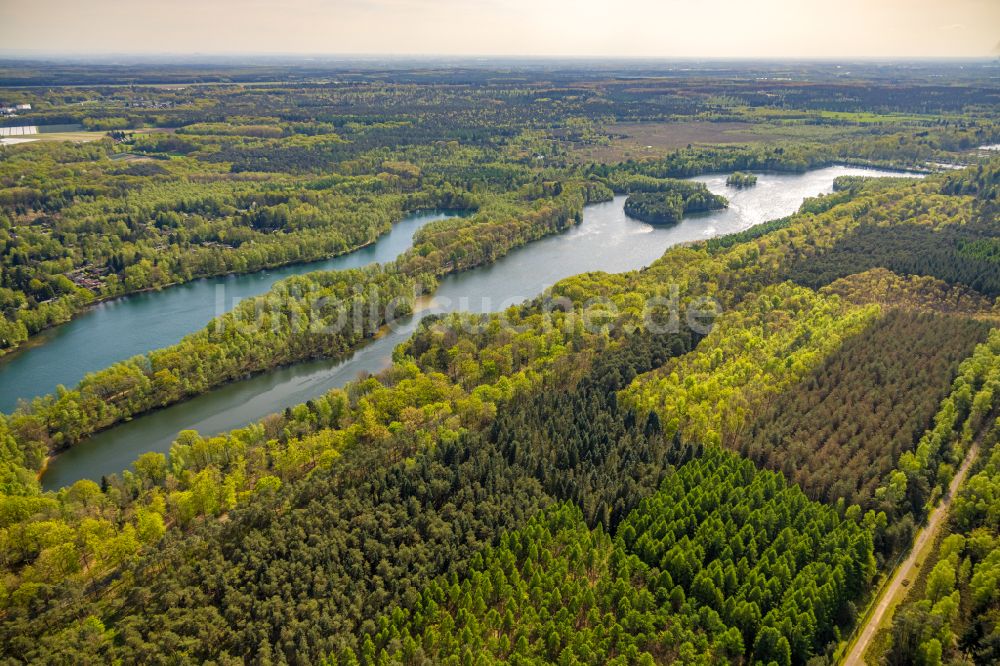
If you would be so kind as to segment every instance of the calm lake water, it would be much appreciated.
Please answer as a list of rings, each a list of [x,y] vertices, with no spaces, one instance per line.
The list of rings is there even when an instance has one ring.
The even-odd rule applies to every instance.
[[[196,398],[138,418],[101,433],[54,458],[42,482],[46,488],[54,489],[83,478],[96,478],[125,469],[145,451],[167,452],[180,429],[195,429],[207,436],[240,427],[339,387],[365,372],[377,372],[389,365],[393,348],[410,336],[419,319],[429,313],[460,311],[494,312],[533,297],[562,278],[589,271],[623,272],[647,266],[675,244],[736,232],[795,212],[805,197],[831,192],[834,179],[842,175],[910,175],[846,167],[831,167],[800,174],[760,174],[756,187],[739,190],[725,187],[725,174],[693,178],[730,199],[729,208],[688,218],[672,228],[655,227],[628,217],[623,212],[624,197],[586,207],[581,225],[517,249],[494,264],[444,278],[434,296],[434,305],[396,326],[390,333],[359,348],[349,359],[305,362],[227,385]],[[215,313],[215,280],[189,288],[186,298],[174,302],[173,289],[118,301],[108,306],[124,311],[116,326],[128,327],[137,340],[147,340],[141,350],[172,343],[181,335],[162,343],[159,330],[154,337],[142,333],[152,317],[161,322],[160,307],[175,307],[172,317],[199,322],[183,332],[202,326]],[[76,335],[90,335],[96,346],[118,347],[117,341],[81,329]],[[25,384],[31,394],[51,390],[52,380],[39,377],[38,382]],[[357,261],[350,266],[388,259],[359,258],[368,249],[333,261]],[[97,363],[100,368],[126,355],[94,348],[110,360]],[[397,235],[408,239],[392,248],[397,254],[409,246],[412,231]],[[79,329],[100,318],[90,314],[72,323]],[[229,281],[274,279],[269,276],[244,276]],[[421,218],[412,218],[405,223],[418,228]],[[133,306],[137,309],[135,320],[127,316]],[[263,292],[266,286],[246,294]],[[322,267],[311,263],[310,270]]]
[[[319,270],[338,270],[360,267],[375,262],[384,263],[392,260],[411,246],[413,234],[427,223],[454,215],[440,211],[428,211],[407,216],[374,243],[354,252],[322,261],[291,265],[255,273],[203,279],[157,291],[148,292],[100,303],[66,324],[43,331],[26,348],[0,360],[0,411],[10,413],[20,399],[29,399],[52,392],[58,384],[75,387],[85,374],[103,369],[117,362],[148,351],[177,343],[182,337],[203,327],[211,319],[231,309],[242,299],[264,293],[277,281],[287,277]]]

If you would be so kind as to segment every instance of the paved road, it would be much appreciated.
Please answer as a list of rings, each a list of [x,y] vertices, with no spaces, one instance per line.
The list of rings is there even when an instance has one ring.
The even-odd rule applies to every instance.
[[[883,591],[876,608],[844,662],[848,666],[859,666],[865,663],[863,655],[895,598],[902,591],[904,579],[913,582],[917,578],[922,562],[918,562],[918,556],[927,544],[935,539],[946,519],[952,500],[965,479],[972,464],[978,454],[978,442],[975,442],[970,448],[960,468],[950,483],[947,496],[931,511],[926,525],[918,534],[909,555],[897,570],[890,583]]]

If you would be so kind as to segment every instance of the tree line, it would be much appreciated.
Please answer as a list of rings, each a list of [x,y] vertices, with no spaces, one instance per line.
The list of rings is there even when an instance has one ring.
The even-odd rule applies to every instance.
[[[425,586],[442,575],[465,577],[474,556],[551,504],[569,501],[578,507],[587,527],[618,535],[629,515],[681,465],[712,456],[718,442],[730,444],[764,404],[812,373],[846,341],[879,322],[880,308],[776,281],[790,257],[828,247],[869,215],[897,223],[915,209],[952,221],[937,179],[871,192],[863,187],[848,200],[819,213],[805,212],[766,234],[712,251],[703,246],[674,248],[647,270],[618,275],[588,274],[564,280],[540,298],[503,313],[514,326],[501,326],[499,315],[454,315],[426,320],[415,336],[395,353],[393,368],[238,431],[208,438],[184,432],[168,455],[148,454],[130,471],[104,485],[83,481],[57,493],[2,496],[6,589],[2,644],[12,653],[71,660],[82,651],[109,659],[177,655],[195,661],[251,658],[295,662],[361,649],[357,637],[379,632],[378,617],[392,606],[415,607]],[[984,373],[989,346],[980,346],[960,367],[951,395],[941,401],[933,428],[897,461],[875,498],[896,508],[892,520],[913,510],[911,487],[934,490],[992,409]],[[832,631],[828,609],[844,608],[840,591],[807,588],[784,608],[796,618],[742,638],[744,654],[785,655],[823,654]],[[668,296],[671,282],[680,285],[679,304],[710,294],[730,308],[704,338],[683,328],[675,334],[653,334],[642,314],[646,296]],[[875,545],[884,542],[890,515],[835,504],[828,516],[861,525]],[[566,183],[559,194],[544,181],[519,197],[540,207],[590,196]],[[728,586],[716,582],[714,567],[683,591],[705,608],[718,600],[707,581],[728,600]],[[579,305],[597,296],[618,307],[595,328],[582,326]],[[447,247],[455,232],[447,223],[429,233]],[[715,544],[727,528],[706,533]],[[8,432],[0,441],[18,452]]]

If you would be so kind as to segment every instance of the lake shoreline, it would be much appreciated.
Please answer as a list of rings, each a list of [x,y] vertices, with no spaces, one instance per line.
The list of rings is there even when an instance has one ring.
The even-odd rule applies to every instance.
[[[273,263],[246,271],[233,270],[197,275],[188,280],[181,280],[122,293],[97,297],[87,301],[68,318],[47,325],[15,347],[0,350],[0,366],[24,351],[37,348],[46,344],[47,340],[38,340],[45,333],[75,320],[87,314],[99,305],[111,303],[141,295],[158,292],[177,287],[196,283],[202,280],[211,280],[236,276],[251,276],[269,271],[324,262],[346,256],[370,247],[389,234],[396,225],[405,220],[408,216],[439,212],[460,216],[475,212],[465,209],[426,208],[404,211],[403,216],[392,223],[390,229],[367,241],[339,252],[312,259],[297,260]]]
[[[391,324],[382,324],[374,334],[363,339],[359,345],[338,356],[317,356],[284,363],[233,378],[212,387],[207,391],[186,396],[179,400],[166,405],[158,405],[144,411],[119,420],[95,431],[74,444],[62,447],[48,453],[36,476],[37,480],[41,483],[50,466],[59,456],[92,438],[102,433],[113,429],[131,421],[174,407],[183,405],[198,397],[217,390],[246,381],[265,374],[311,362],[328,361],[338,364],[348,359],[361,349],[386,336],[391,330]],[[434,306],[433,294],[425,294],[415,297],[412,311],[402,317],[407,318],[431,308]],[[272,412],[260,418],[264,418],[278,412]],[[208,436],[213,436],[221,433],[212,433]]]
[[[95,298],[74,312],[71,318],[49,325],[0,357],[0,413],[10,413],[39,397],[52,393],[57,386],[76,387],[88,375],[134,357],[176,344],[234,306],[241,300],[266,294],[277,282],[290,277],[316,272],[357,268],[376,263],[385,265],[396,259],[402,250],[412,245],[412,235],[431,221],[470,214],[468,210],[422,208],[406,214],[386,232],[344,251],[315,259],[278,263],[252,271],[229,271],[131,292]]]
[[[612,201],[587,205],[582,220],[528,242],[489,262],[442,276],[433,294],[427,294],[435,312],[492,312],[533,297],[558,281],[577,274],[598,271],[611,273],[638,270],[661,257],[670,247],[699,243],[714,237],[735,233],[795,213],[805,199],[831,190],[834,179],[839,175],[904,176],[903,172],[839,165],[792,174],[783,172],[762,178],[760,186],[733,193],[732,207],[689,216],[676,226],[666,227],[636,221],[623,213],[624,195],[617,195]],[[376,374],[384,368],[394,348],[413,333],[407,325],[381,342],[368,338],[347,357],[338,357],[334,366],[310,364],[311,358],[254,373],[244,387],[240,377],[167,407],[187,406],[177,412],[109,435],[115,427],[103,428],[101,440],[89,442],[96,434],[70,448],[75,454],[71,460],[54,461],[49,472],[56,473],[48,489],[58,488],[79,478],[93,478],[127,469],[137,456],[150,449],[166,453],[179,430],[193,429],[209,436],[238,428],[327,392],[365,373]],[[696,176],[716,190],[724,188],[725,174]],[[425,309],[415,304],[414,313]]]
[[[176,281],[154,286],[146,287],[124,293],[97,297],[86,302],[68,318],[45,326],[22,343],[0,353],[0,365],[24,350],[41,347],[46,341],[36,339],[46,332],[73,321],[87,314],[97,306],[131,298],[139,295],[158,292],[176,287],[195,283],[201,280],[209,280],[234,276],[250,276],[272,270],[326,261],[359,251],[376,243],[384,234],[379,237],[339,253],[310,260],[303,260],[280,263],[265,266],[248,271],[228,271],[210,274],[199,275],[188,280]]]

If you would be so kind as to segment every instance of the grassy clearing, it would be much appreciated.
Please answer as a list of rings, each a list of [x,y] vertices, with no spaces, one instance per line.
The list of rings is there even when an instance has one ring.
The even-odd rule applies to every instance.
[[[629,159],[655,159],[675,150],[694,144],[756,143],[768,141],[768,137],[755,134],[751,123],[694,121],[684,122],[619,123],[604,129],[613,137],[609,145],[584,147],[575,153],[583,161],[595,161],[618,162]]]
[[[84,143],[99,140],[105,136],[107,132],[99,131],[87,131],[81,130],[79,131],[40,133],[31,136],[39,141],[68,141],[76,143]]]
[[[631,159],[640,160],[661,158],[671,152],[691,145],[773,143],[785,141],[830,141],[848,138],[868,131],[864,127],[824,125],[784,122],[717,122],[706,120],[693,121],[626,123],[614,124],[603,129],[612,137],[608,145],[588,146],[575,150],[574,154],[579,161],[619,162]]]
[[[13,138],[20,138],[31,139],[31,142],[20,143],[10,145],[28,145],[35,142],[50,142],[65,141],[75,143],[85,143],[99,140],[107,136],[107,131],[98,131],[76,130],[75,131],[57,132],[42,132],[21,137],[10,137]],[[129,133],[140,134],[146,134],[160,132],[172,132],[172,129],[150,128],[145,129],[125,130]]]

